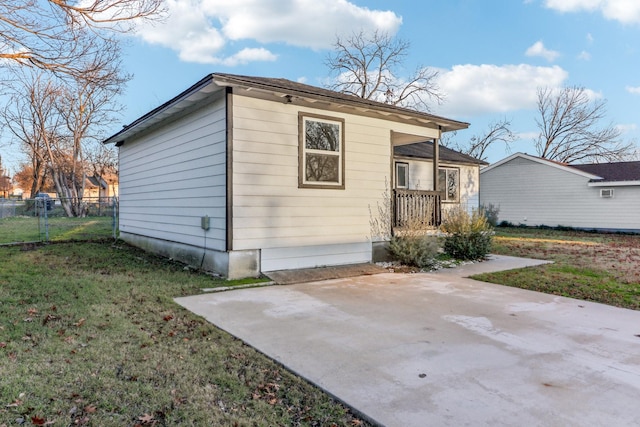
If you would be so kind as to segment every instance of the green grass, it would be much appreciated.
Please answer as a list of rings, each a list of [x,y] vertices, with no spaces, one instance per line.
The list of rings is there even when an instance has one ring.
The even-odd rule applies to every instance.
[[[474,279],[510,286],[607,304],[636,310],[640,310],[640,236],[590,233],[571,231],[548,230],[513,228],[498,228],[494,240],[493,253],[550,260],[555,263],[535,267],[473,276]]]
[[[77,242],[21,247],[0,247],[0,426],[24,422],[24,426],[50,422],[54,426],[85,425],[103,426],[168,425],[309,426],[366,425],[329,396],[258,352],[174,303],[172,298],[199,293],[201,289],[235,284],[183,268],[183,265],[152,256],[122,243]]]
[[[110,217],[100,217],[70,218],[62,216],[48,218],[49,241],[83,240],[92,240],[112,238],[113,234],[113,219]],[[45,241],[45,229],[44,220],[38,217],[20,216],[22,217],[12,217],[0,219],[0,244],[4,243]]]

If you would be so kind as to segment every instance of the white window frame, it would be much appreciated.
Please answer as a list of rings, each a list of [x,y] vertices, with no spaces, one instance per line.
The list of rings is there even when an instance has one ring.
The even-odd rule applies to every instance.
[[[299,188],[345,189],[345,159],[344,148],[345,144],[344,119],[307,113],[299,113]],[[339,145],[337,151],[313,149],[307,148],[306,133],[306,127],[308,122],[316,122],[325,123],[338,126],[339,138]],[[316,154],[326,156],[334,156],[338,158],[338,162],[337,181],[315,181],[307,179],[307,162],[308,154]]]
[[[450,167],[439,167],[439,171],[445,171],[445,181],[439,180],[440,187],[441,185],[444,190],[437,189],[442,192],[442,202],[453,203],[460,203],[460,168]],[[453,171],[457,172],[457,177],[456,200],[448,199],[447,194],[447,189],[449,185],[448,181],[449,175],[446,171]]]
[[[395,188],[400,189],[408,189],[409,187],[409,163],[401,162],[396,162],[395,165]],[[405,181],[404,185],[399,184],[399,172],[400,168],[405,169],[405,175],[404,173]]]

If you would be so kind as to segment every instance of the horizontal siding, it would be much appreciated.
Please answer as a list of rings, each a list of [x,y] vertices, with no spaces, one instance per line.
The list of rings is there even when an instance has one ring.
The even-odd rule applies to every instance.
[[[558,226],[567,226],[583,228],[640,229],[640,187],[615,187],[615,197],[610,199],[599,198],[600,188],[587,186],[589,179],[560,169],[521,158],[516,158],[481,174],[481,184],[480,199],[482,204],[492,204],[499,207],[499,221],[508,221],[516,224]]]
[[[126,142],[120,149],[120,229],[124,232],[165,240],[226,251],[226,124],[224,99],[221,98],[176,120],[171,121],[138,139]],[[204,231],[201,227],[201,216],[210,216],[210,230]]]
[[[479,208],[479,193],[480,189],[479,166],[457,165],[449,163],[441,163],[440,166],[445,167],[452,167],[460,169],[460,205],[469,210]],[[409,163],[409,189],[414,190],[418,190],[429,191],[433,190],[433,164],[432,160],[397,159],[398,162]],[[446,203],[449,206],[454,204]]]
[[[434,131],[424,128],[348,114],[300,107],[292,104],[282,104],[240,96],[234,96],[233,206],[234,218],[233,241],[236,250],[262,249],[262,269],[273,269],[274,264],[284,268],[342,263],[346,260],[356,262],[369,261],[371,252],[370,207],[377,212],[376,204],[382,203],[386,185],[390,184],[391,152],[391,131],[420,134]],[[345,190],[298,188],[298,112],[323,115],[345,120]],[[299,263],[293,259],[306,258],[296,248],[316,248],[306,261]],[[359,254],[353,258],[345,257],[344,248]],[[284,255],[287,249],[292,252],[291,259]]]
[[[354,244],[342,244],[324,245],[318,244],[313,246],[266,249],[262,249],[261,264],[262,271],[272,271],[295,268],[308,268],[327,265],[341,265],[368,262],[371,260],[371,245],[364,243],[358,243]]]
[[[480,183],[479,166],[474,166],[464,165],[460,167],[460,204],[469,211],[479,208],[480,203],[479,199],[480,189]]]

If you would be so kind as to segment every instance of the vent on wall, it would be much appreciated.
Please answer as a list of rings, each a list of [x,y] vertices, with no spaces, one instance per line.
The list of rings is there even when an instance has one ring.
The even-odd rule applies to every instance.
[[[600,197],[603,198],[613,198],[614,194],[614,190],[612,189],[601,189],[600,192]]]

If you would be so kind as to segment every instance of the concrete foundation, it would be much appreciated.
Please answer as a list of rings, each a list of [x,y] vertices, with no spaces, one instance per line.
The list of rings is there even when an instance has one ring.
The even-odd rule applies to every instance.
[[[206,271],[214,272],[230,279],[237,279],[247,277],[256,277],[260,275],[260,250],[235,251],[227,252],[210,249],[169,241],[129,233],[121,232],[120,238],[130,244],[161,256],[179,261],[196,268],[201,268]]]
[[[372,242],[372,262],[376,263],[377,262],[390,262],[395,260],[389,251],[389,241],[379,241],[377,242]]]

